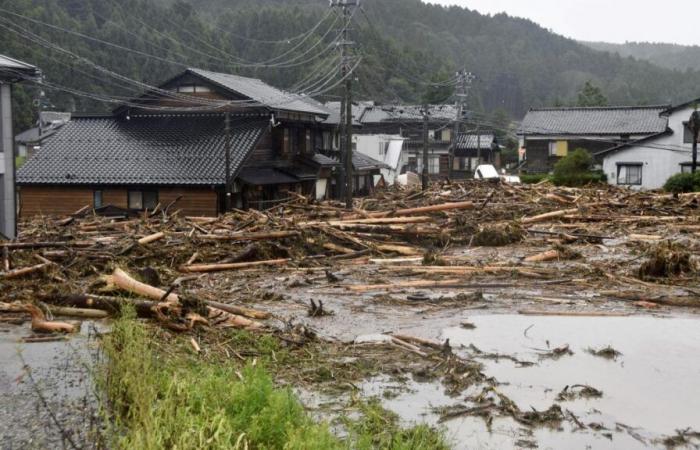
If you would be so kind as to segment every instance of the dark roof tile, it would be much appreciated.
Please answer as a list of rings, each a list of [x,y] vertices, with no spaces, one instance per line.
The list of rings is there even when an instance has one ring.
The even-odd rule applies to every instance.
[[[132,116],[129,120],[110,117],[76,118],[65,125],[34,154],[17,172],[18,184],[140,184],[201,185],[222,185],[225,179],[224,158],[225,139],[223,119],[220,115],[164,115],[160,116]],[[268,120],[243,119],[234,121],[232,131],[231,172],[235,175],[269,124]]]
[[[646,107],[602,107],[580,108],[555,108],[533,109],[528,112],[517,132],[522,135],[618,135],[654,134],[662,132],[666,129],[669,119],[661,114],[668,108],[664,106],[648,106]]]

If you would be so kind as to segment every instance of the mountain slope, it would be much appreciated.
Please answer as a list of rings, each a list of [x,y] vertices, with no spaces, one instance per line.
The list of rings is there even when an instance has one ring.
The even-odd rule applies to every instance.
[[[674,44],[660,43],[636,42],[630,42],[623,44],[616,44],[600,42],[583,42],[581,43],[596,50],[609,52],[618,54],[623,57],[632,57],[636,59],[648,61],[658,66],[669,69],[682,71],[691,70],[700,70],[700,46],[687,46]]]
[[[579,88],[589,80],[601,88],[611,103],[640,104],[677,102],[700,96],[700,71],[679,72],[597,50],[549,32],[531,21],[502,15],[488,16],[464,8],[429,5],[416,0],[364,0],[362,10],[354,17],[353,38],[363,59],[357,73],[356,99],[417,102],[425,95],[425,86],[417,81],[448,79],[455,70],[463,67],[479,76],[470,92],[470,108],[488,111],[503,109],[516,118],[530,107],[574,102]],[[323,58],[284,68],[245,69],[239,60],[258,61],[295,58],[303,63],[311,44],[323,49],[335,34],[330,17],[305,44],[294,50],[298,40],[279,43],[260,42],[292,37],[311,29],[328,11],[328,1],[318,0],[0,0],[1,9],[158,57],[148,57],[74,35],[0,11],[0,31],[3,35],[0,52],[40,65],[50,82],[90,92],[132,97],[138,90],[111,79],[62,54],[42,48],[22,37],[25,31],[8,31],[8,20],[103,66],[134,79],[156,83],[189,66],[259,77],[277,86],[290,87],[317,72],[329,71],[333,49]],[[62,92],[48,92],[50,100],[59,109],[106,110],[114,105]],[[26,127],[30,122],[32,89],[20,88],[18,92],[18,128]],[[341,93],[335,88],[327,99]]]

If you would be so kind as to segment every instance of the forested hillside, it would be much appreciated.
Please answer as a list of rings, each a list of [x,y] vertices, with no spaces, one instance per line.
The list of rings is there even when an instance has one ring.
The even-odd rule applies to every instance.
[[[49,108],[83,111],[109,110],[119,99],[134,96],[140,88],[90,68],[91,61],[127,77],[154,84],[189,66],[232,72],[261,78],[276,85],[290,88],[333,67],[336,50],[322,51],[336,36],[341,23],[328,14],[328,1],[317,0],[0,0],[0,52],[39,65],[50,83],[82,91],[78,94],[47,89]],[[463,67],[479,76],[469,98],[473,109],[491,111],[502,108],[515,118],[521,116],[529,107],[576,102],[577,93],[587,80],[600,87],[610,103],[632,104],[669,103],[700,96],[700,72],[667,70],[652,64],[599,51],[554,34],[529,21],[501,15],[487,16],[463,8],[426,5],[417,0],[365,0],[354,18],[353,39],[357,44],[356,52],[364,58],[356,74],[357,99],[371,99],[387,102],[419,102],[427,90],[421,80],[441,81],[451,77],[455,69]],[[22,129],[31,123],[34,88],[17,88],[18,112],[17,126]],[[76,54],[70,55],[55,49],[49,50],[29,32]],[[317,25],[326,16],[310,38],[304,41],[295,37]],[[271,61],[271,67],[246,67],[250,62]],[[283,67],[275,63],[291,59],[296,62]],[[91,94],[108,94],[110,103]],[[324,92],[331,98],[340,91]]]
[[[618,54],[624,57],[631,57],[641,60],[645,60],[665,68],[684,71],[689,69],[692,70],[700,70],[700,46],[687,46],[674,44],[660,43],[636,42],[630,42],[623,44],[616,44],[600,42],[584,42],[582,43],[594,49]]]

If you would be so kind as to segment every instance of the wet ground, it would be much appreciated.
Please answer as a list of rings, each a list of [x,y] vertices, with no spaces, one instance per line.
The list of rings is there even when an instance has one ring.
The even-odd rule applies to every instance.
[[[35,337],[30,331],[29,322],[22,325],[0,325],[0,435],[0,445],[2,449],[32,449],[93,448],[96,444],[95,433],[99,423],[96,396],[91,374],[96,360],[95,323],[83,322],[80,333],[67,339],[50,342],[22,342],[24,338]]]

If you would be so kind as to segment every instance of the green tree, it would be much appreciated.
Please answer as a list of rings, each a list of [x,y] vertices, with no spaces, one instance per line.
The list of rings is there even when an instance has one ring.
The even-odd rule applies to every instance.
[[[572,186],[580,186],[591,183],[604,181],[604,174],[593,172],[591,171],[594,161],[590,153],[584,149],[579,148],[560,160],[555,164],[553,173],[552,180],[555,185]]]
[[[608,101],[600,88],[596,86],[590,81],[586,81],[578,93],[577,105],[581,107],[586,107],[607,106]]]

